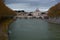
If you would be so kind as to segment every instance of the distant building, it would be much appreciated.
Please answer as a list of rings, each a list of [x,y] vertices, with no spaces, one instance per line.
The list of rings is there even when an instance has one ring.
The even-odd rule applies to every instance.
[[[31,14],[36,17],[36,16],[40,16],[41,13],[39,9],[37,9]]]
[[[16,12],[17,16],[27,16],[28,14],[28,12],[26,12],[23,10],[19,11],[16,11],[17,13]]]

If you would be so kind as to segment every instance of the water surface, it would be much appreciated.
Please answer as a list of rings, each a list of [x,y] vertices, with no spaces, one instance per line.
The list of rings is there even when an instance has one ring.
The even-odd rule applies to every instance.
[[[55,24],[49,23],[43,20],[39,19],[19,19],[19,18],[11,24],[9,28],[9,32],[10,32],[9,36],[9,40],[60,40],[60,25],[59,24]]]

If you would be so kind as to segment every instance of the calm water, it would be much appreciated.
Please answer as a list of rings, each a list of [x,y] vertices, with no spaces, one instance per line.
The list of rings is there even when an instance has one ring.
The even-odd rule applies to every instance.
[[[9,40],[60,40],[60,25],[56,24],[49,23],[40,19],[18,19],[10,25],[9,32],[10,32],[9,36]]]

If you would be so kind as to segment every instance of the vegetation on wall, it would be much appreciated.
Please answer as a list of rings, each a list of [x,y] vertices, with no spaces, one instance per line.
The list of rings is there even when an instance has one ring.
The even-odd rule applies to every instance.
[[[51,17],[60,17],[60,3],[57,4],[49,9],[48,12],[48,16]]]
[[[3,1],[4,0],[0,0],[0,20],[4,17],[10,17],[16,15],[16,13],[5,5]]]

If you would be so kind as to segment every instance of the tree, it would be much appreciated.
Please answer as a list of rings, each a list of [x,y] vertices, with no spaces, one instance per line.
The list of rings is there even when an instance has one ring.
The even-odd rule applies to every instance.
[[[12,16],[16,15],[16,13],[5,5],[3,1],[4,0],[0,0],[0,19],[3,17],[8,16]]]
[[[49,9],[48,12],[48,16],[51,17],[60,17],[60,3],[57,4]]]

